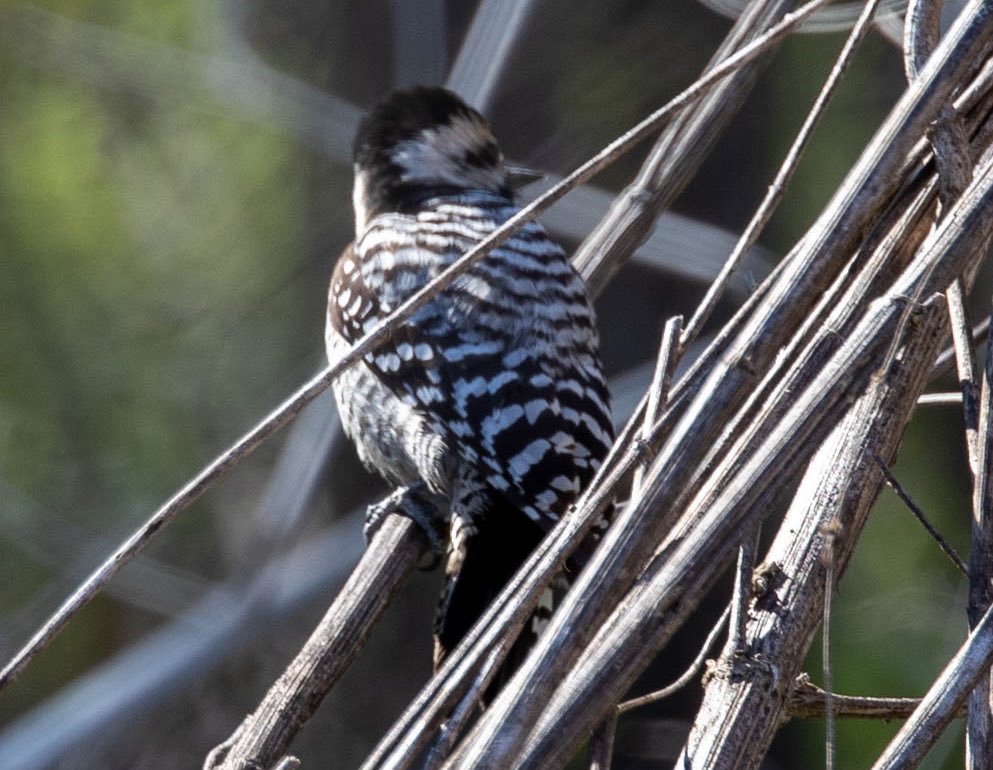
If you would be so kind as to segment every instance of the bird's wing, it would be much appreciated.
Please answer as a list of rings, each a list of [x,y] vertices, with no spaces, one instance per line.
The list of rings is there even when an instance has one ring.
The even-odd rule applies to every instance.
[[[549,240],[541,227],[533,223],[469,271],[405,322],[385,345],[366,357],[365,362],[400,399],[424,412],[460,455],[479,469],[487,484],[545,527],[574,500],[603,458],[612,439],[608,394],[599,363],[594,318],[583,286],[559,247]],[[366,231],[353,253],[341,257],[332,280],[331,317],[339,332],[350,342],[358,338],[483,237],[461,223],[432,223],[397,215]]]

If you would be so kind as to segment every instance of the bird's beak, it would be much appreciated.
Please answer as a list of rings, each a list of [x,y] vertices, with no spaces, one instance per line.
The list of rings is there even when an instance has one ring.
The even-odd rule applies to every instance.
[[[545,172],[538,171],[518,164],[510,163],[504,164],[508,174],[508,179],[511,189],[518,191],[531,184],[546,178]]]

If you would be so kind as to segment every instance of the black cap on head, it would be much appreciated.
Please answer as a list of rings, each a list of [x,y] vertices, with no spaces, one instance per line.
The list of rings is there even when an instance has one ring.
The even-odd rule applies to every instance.
[[[357,172],[356,197],[357,222],[363,223],[370,217],[386,211],[411,212],[417,210],[423,201],[439,195],[457,194],[470,190],[483,190],[510,198],[512,194],[499,149],[485,118],[450,91],[439,87],[418,87],[410,90],[395,92],[373,109],[360,125],[353,147],[353,156]]]
[[[478,121],[485,124],[485,120],[478,112],[467,105],[455,93],[440,87],[417,87],[409,90],[393,92],[388,98],[379,104],[361,122],[353,146],[353,158],[355,163],[362,167],[371,167],[384,160],[383,154],[387,153],[403,141],[415,138],[424,130],[450,124],[454,118],[459,117]]]

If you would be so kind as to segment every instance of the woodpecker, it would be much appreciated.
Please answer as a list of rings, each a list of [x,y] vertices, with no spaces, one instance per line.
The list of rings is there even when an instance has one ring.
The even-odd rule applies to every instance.
[[[340,375],[333,388],[343,425],[364,464],[398,488],[388,502],[430,528],[440,520],[448,550],[445,585],[434,627],[436,667],[471,627],[546,533],[574,502],[603,459],[613,439],[608,390],[603,376],[593,310],[583,283],[560,248],[536,222],[530,222],[412,316],[386,342]],[[392,94],[363,120],[354,143],[355,240],[340,257],[331,277],[325,342],[332,362],[395,308],[517,212],[508,171],[487,120],[444,88],[420,88]],[[386,512],[383,506],[371,507],[372,520]]]

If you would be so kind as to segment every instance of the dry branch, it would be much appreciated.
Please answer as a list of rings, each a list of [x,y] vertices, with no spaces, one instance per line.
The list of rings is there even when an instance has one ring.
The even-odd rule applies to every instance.
[[[923,248],[920,256],[894,285],[889,296],[875,302],[861,323],[779,423],[766,426],[767,435],[760,448],[713,499],[707,486],[697,496],[656,560],[621,605],[605,623],[557,688],[526,743],[521,756],[508,763],[505,757],[493,766],[558,767],[598,713],[597,703],[608,701],[624,690],[665,643],[699,599],[700,591],[715,579],[738,538],[767,512],[765,493],[785,481],[847,403],[843,394],[869,380],[874,388],[891,377],[892,370],[873,373],[896,335],[909,344],[933,332],[934,301],[917,310],[904,331],[901,327],[905,298],[921,292],[926,296],[971,265],[993,229],[993,168],[988,163],[951,219]],[[464,767],[481,756],[470,739]],[[631,507],[658,510],[658,505],[634,503]],[[662,472],[645,482],[651,487],[666,474]],[[664,488],[655,497],[662,499]]]
[[[768,367],[785,336],[834,278],[899,187],[906,158],[973,65],[988,53],[990,42],[989,7],[973,1],[939,47],[922,74],[905,93],[809,236],[804,240],[739,335],[675,425],[646,482],[646,493],[627,506],[529,659],[466,740],[452,767],[556,766],[600,714],[589,698],[608,703],[627,683],[655,646],[643,644],[639,652],[627,646],[638,633],[661,642],[681,620],[688,600],[711,576],[705,574],[730,545],[694,554],[684,542],[677,542],[659,581],[640,604],[654,621],[649,627],[627,625],[628,636],[607,640],[611,629],[603,623],[679,513],[691,503],[699,460],[757,377]],[[791,407],[792,418],[777,425],[756,422],[766,448],[765,463],[754,460],[733,478],[735,483],[721,490],[721,472],[713,475],[700,495],[710,508],[694,503],[685,520],[692,521],[694,510],[706,511],[706,526],[696,521],[693,541],[714,546],[721,534],[732,547],[744,532],[734,528],[762,492],[789,478],[784,469],[796,462],[806,441],[816,439],[825,415],[841,403],[843,391],[869,375],[854,368],[884,354],[897,335],[906,304],[901,298],[942,289],[961,269],[962,251],[948,252],[956,238],[976,238],[988,225],[976,213],[986,199],[980,196],[967,221],[976,230],[964,232],[946,227],[918,262],[891,287],[890,300],[877,300],[801,400]],[[601,642],[587,648],[586,663],[573,663],[597,631]],[[695,572],[691,555],[705,563]],[[768,452],[775,448],[776,464],[770,464]],[[662,610],[675,601],[671,618]],[[630,612],[635,602],[630,596],[624,605]],[[677,535],[688,536],[689,527],[681,527]],[[790,450],[775,442],[791,440]]]
[[[254,713],[245,720],[228,742],[212,752],[205,763],[204,769],[247,770],[261,766],[269,767],[279,759],[302,725],[310,718],[334,683],[347,669],[359,651],[398,587],[402,586],[428,548],[425,538],[413,520],[392,514],[387,517],[370,542],[369,550],[391,554],[389,559],[374,561],[367,559],[361,560],[298,655],[269,691]]]
[[[969,593],[967,616],[971,628],[978,628],[982,615],[993,605],[993,335],[987,343],[985,364],[980,388],[973,468],[974,473],[971,530],[972,540],[969,567]],[[988,770],[993,764],[993,681],[993,676],[988,672],[981,677],[969,698],[969,720],[967,728],[967,761],[969,770]]]
[[[851,696],[831,693],[832,710],[836,717],[860,719],[905,719],[911,716],[913,712],[921,703],[921,698],[892,697]],[[812,683],[806,674],[801,674],[790,686],[789,704],[784,715],[786,719],[814,719],[825,718],[826,692]],[[960,708],[955,714],[956,718],[965,717],[965,709]]]
[[[763,229],[768,223],[779,204],[815,129],[829,104],[838,84],[849,65],[858,47],[864,38],[879,0],[867,4],[866,11],[859,19],[844,45],[829,75],[789,149],[766,194],[754,213],[724,265],[702,299],[686,327],[681,340],[681,348],[685,349],[698,335],[714,310],[732,275],[739,267],[749,250],[756,244]]]
[[[681,114],[662,132],[634,181],[618,196],[607,214],[575,253],[574,264],[585,275],[591,291],[597,292],[646,238],[659,215],[686,186],[729,120],[734,116],[750,91],[768,57],[762,57],[737,68],[703,99],[695,110]],[[796,5],[795,0],[760,0],[749,4],[709,63],[706,74],[712,73],[779,21]]]

